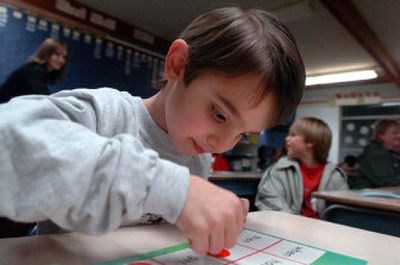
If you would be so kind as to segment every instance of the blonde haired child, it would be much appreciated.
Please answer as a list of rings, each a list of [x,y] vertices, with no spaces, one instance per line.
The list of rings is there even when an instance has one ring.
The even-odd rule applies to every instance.
[[[330,148],[332,135],[330,130],[327,124],[321,120],[314,118],[303,118],[298,120],[290,127],[286,142],[287,156],[280,159],[269,168],[265,172],[259,186],[255,204],[258,209],[263,210],[267,209],[283,211],[295,214],[300,214],[310,217],[318,217],[322,212],[324,208],[324,202],[319,200],[314,205],[311,195],[313,191],[330,190],[340,190],[347,189],[346,176],[341,170],[332,163],[327,161]]]

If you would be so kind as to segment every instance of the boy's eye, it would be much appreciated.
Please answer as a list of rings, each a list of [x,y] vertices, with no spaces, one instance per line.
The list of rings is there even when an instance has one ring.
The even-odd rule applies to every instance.
[[[214,106],[212,109],[212,114],[215,120],[219,121],[220,122],[225,122],[226,120],[225,116],[216,108]]]

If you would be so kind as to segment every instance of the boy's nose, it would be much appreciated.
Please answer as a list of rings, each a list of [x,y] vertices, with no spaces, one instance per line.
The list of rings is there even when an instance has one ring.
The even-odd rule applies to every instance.
[[[237,138],[229,134],[212,134],[207,137],[207,142],[208,144],[211,148],[214,153],[222,153],[227,151],[235,146],[239,140],[240,139],[234,139]]]

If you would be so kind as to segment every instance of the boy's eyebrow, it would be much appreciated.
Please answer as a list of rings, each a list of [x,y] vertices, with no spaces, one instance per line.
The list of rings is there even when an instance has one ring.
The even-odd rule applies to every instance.
[[[217,93],[216,95],[217,95],[218,100],[220,100],[224,105],[235,117],[239,118],[239,120],[243,125],[243,119],[242,117],[235,106],[227,99],[221,95]],[[245,134],[259,134],[262,132],[255,131],[253,132],[248,132]]]
[[[241,116],[235,106],[227,99],[221,95],[217,93],[217,97],[225,106],[233,115],[234,116],[239,118],[241,123],[243,123],[242,117]]]

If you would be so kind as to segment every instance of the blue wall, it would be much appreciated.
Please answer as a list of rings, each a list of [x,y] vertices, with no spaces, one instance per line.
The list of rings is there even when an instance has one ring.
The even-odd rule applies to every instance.
[[[156,90],[152,88],[152,79],[162,74],[163,60],[156,56],[147,54],[125,46],[81,32],[77,29],[70,29],[59,23],[53,23],[46,18],[28,14],[24,11],[17,10],[13,8],[0,5],[0,83],[1,85],[12,72],[26,62],[30,55],[33,54],[42,41],[48,37],[56,37],[66,43],[69,51],[69,61],[66,67],[66,77],[65,81],[51,88],[52,93],[64,89],[71,89],[80,87],[93,88],[107,86],[127,91],[134,95],[145,97],[155,94]]]

